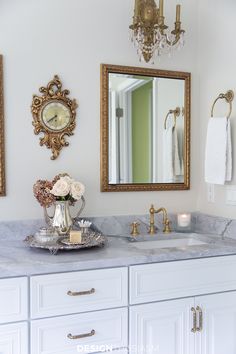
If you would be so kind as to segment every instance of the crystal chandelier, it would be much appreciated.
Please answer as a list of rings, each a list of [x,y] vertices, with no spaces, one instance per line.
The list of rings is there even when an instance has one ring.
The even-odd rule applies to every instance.
[[[182,48],[184,45],[184,35],[185,31],[181,28],[180,13],[181,9],[181,5],[176,5],[176,18],[174,30],[169,31],[165,23],[164,10],[164,0],[159,0],[159,9],[157,6],[155,0],[135,0],[135,4],[133,20],[133,24],[129,27],[131,30],[131,39],[137,48],[137,51],[140,61],[144,59],[148,63],[151,59],[154,63],[155,58],[165,53],[169,53],[176,48]]]

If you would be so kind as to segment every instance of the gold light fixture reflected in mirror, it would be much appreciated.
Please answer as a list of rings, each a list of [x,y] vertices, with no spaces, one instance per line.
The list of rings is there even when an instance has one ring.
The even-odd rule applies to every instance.
[[[184,45],[184,34],[185,32],[181,27],[180,15],[181,11],[181,5],[176,5],[176,18],[174,30],[170,31],[165,23],[164,10],[164,0],[159,0],[159,9],[157,6],[155,0],[135,0],[135,4],[133,20],[133,24],[129,27],[131,30],[131,39],[137,48],[137,52],[140,60],[144,59],[148,63],[151,59],[154,63],[155,58],[165,53],[169,53],[176,48],[182,48]]]

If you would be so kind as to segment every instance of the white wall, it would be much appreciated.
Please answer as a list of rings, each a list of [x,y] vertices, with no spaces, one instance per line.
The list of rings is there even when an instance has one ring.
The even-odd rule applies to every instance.
[[[235,0],[200,0],[199,15],[199,29],[198,33],[199,43],[199,71],[201,79],[200,82],[200,110],[199,119],[201,126],[201,130],[198,149],[200,150],[200,159],[201,163],[199,171],[199,178],[200,186],[198,202],[198,209],[204,212],[235,218],[236,212],[236,207],[227,206],[225,200],[226,186],[215,186],[215,203],[208,203],[207,198],[207,186],[203,179],[204,173],[204,154],[207,125],[210,115],[212,103],[219,93],[232,89],[236,94],[236,42],[235,40],[236,26],[235,16],[236,12],[236,4]],[[236,104],[234,100],[231,122],[232,126],[232,135],[235,139],[236,134]],[[215,113],[225,115],[228,111],[228,106],[224,102],[216,104]],[[236,160],[236,149],[235,140],[233,138],[234,170],[234,174],[232,184],[236,185],[236,176],[235,172]]]
[[[192,183],[190,191],[177,192],[100,193],[100,63],[110,63],[124,65],[140,66],[137,55],[130,41],[128,28],[133,14],[133,0],[0,0],[0,52],[4,55],[5,91],[6,149],[6,162],[7,196],[0,199],[0,219],[24,219],[41,217],[42,210],[33,197],[32,185],[39,178],[51,178],[59,172],[66,171],[83,182],[87,186],[86,197],[87,205],[85,215],[135,214],[147,212],[149,205],[154,202],[156,206],[166,206],[170,211],[195,210],[198,187],[197,167],[198,155],[199,127],[197,111],[198,103],[198,77],[196,69],[197,0],[182,0],[184,25],[187,32],[187,44],[184,50],[174,53],[172,58],[164,57],[153,67],[174,70],[190,71],[193,75],[192,94],[192,132]],[[50,151],[39,145],[39,137],[34,135],[31,123],[32,119],[30,109],[32,94],[38,92],[38,88],[48,82],[55,74],[59,74],[65,87],[71,89],[71,96],[77,99],[80,104],[75,135],[69,139],[70,146],[62,150],[61,156],[55,161],[50,161]],[[172,0],[166,4],[168,17],[173,23],[176,1]],[[232,59],[228,53],[224,55],[231,63]],[[233,26],[233,13],[232,22],[228,25]],[[223,84],[219,82],[220,90]]]

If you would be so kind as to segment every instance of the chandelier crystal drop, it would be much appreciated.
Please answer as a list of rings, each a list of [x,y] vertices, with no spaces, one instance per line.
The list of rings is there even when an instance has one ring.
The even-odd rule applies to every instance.
[[[140,61],[144,60],[148,63],[151,59],[153,63],[157,57],[163,54],[171,54],[173,49],[181,49],[184,45],[184,35],[185,31],[181,28],[180,14],[181,10],[181,5],[176,5],[176,18],[174,30],[170,31],[165,23],[164,10],[164,0],[159,0],[159,9],[157,6],[155,0],[135,0],[135,4],[133,20],[133,24],[129,27],[131,31],[131,40],[137,49],[137,53]]]

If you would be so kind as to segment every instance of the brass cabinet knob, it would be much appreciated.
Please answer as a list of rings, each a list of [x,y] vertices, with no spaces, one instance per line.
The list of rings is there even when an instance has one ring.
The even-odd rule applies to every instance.
[[[133,222],[131,225],[132,230],[131,228],[131,234],[132,236],[136,236],[139,235],[139,231],[138,228],[140,224],[137,222]]]

